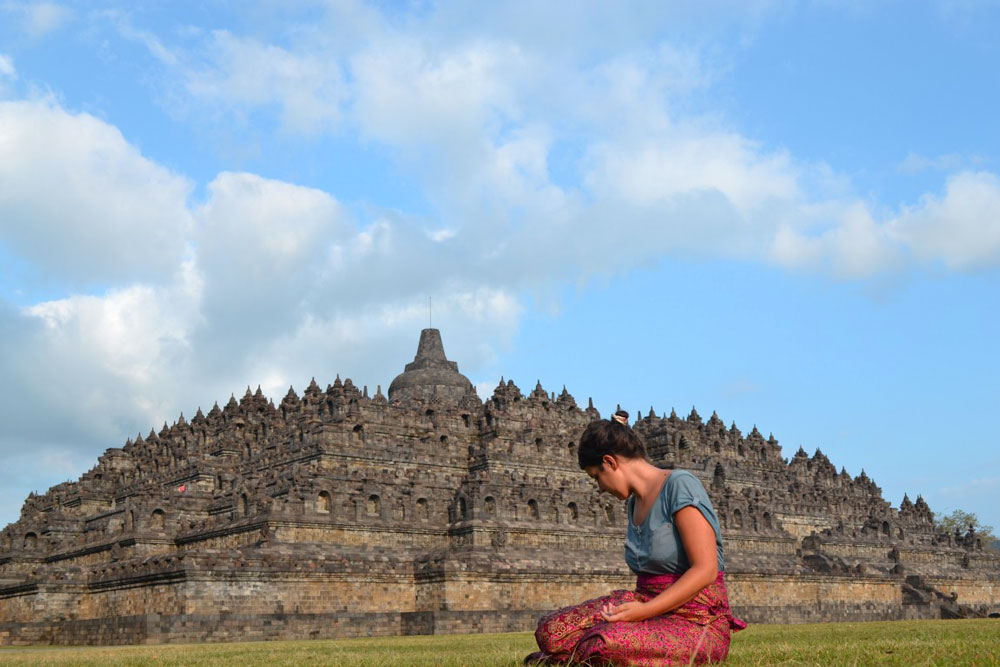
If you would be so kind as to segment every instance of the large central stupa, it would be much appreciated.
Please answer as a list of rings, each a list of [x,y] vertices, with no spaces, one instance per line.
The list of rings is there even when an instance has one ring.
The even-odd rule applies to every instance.
[[[388,391],[390,402],[397,403],[410,402],[414,400],[427,401],[439,400],[446,403],[458,403],[474,390],[470,381],[458,371],[458,364],[446,358],[439,330],[430,328],[422,330],[414,361],[406,365],[404,371],[393,380]]]

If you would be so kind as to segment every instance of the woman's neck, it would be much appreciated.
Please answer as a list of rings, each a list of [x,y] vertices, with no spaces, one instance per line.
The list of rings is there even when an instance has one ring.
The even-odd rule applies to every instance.
[[[669,475],[669,471],[658,468],[644,459],[630,459],[626,465],[627,474],[629,478],[629,492],[636,497],[638,501],[645,501],[659,493],[666,477]]]

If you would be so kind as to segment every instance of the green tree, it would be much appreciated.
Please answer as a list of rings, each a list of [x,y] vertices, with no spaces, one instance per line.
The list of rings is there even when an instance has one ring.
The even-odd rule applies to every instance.
[[[964,536],[971,526],[985,546],[995,551],[1000,551],[998,544],[998,539],[994,532],[993,526],[982,524],[975,513],[967,512],[957,509],[948,514],[937,518],[935,524],[938,530],[952,534],[957,530]]]

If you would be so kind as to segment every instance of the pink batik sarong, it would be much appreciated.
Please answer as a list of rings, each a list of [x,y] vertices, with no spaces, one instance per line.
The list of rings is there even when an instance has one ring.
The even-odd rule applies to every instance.
[[[681,575],[639,575],[635,591],[616,590],[609,595],[555,611],[542,617],[535,634],[540,651],[525,658],[527,664],[567,664],[654,667],[722,662],[727,658],[730,642],[730,632],[745,628],[746,624],[732,616],[722,571],[715,581],[679,608],[657,617],[637,622],[606,622],[599,611],[607,603],[618,605],[628,601],[648,601],[673,584]]]

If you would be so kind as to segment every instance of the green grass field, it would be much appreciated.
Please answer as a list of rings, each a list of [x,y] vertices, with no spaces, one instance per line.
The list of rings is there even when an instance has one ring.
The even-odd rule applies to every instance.
[[[371,639],[120,647],[81,647],[77,648],[19,647],[0,648],[0,665],[237,665],[241,667],[272,665],[332,665],[380,667],[410,666],[447,667],[463,665],[514,667],[535,645],[529,633],[510,634],[380,638]],[[774,665],[1000,665],[1000,619],[983,620],[824,624],[781,626],[756,625],[734,636],[728,666]]]

